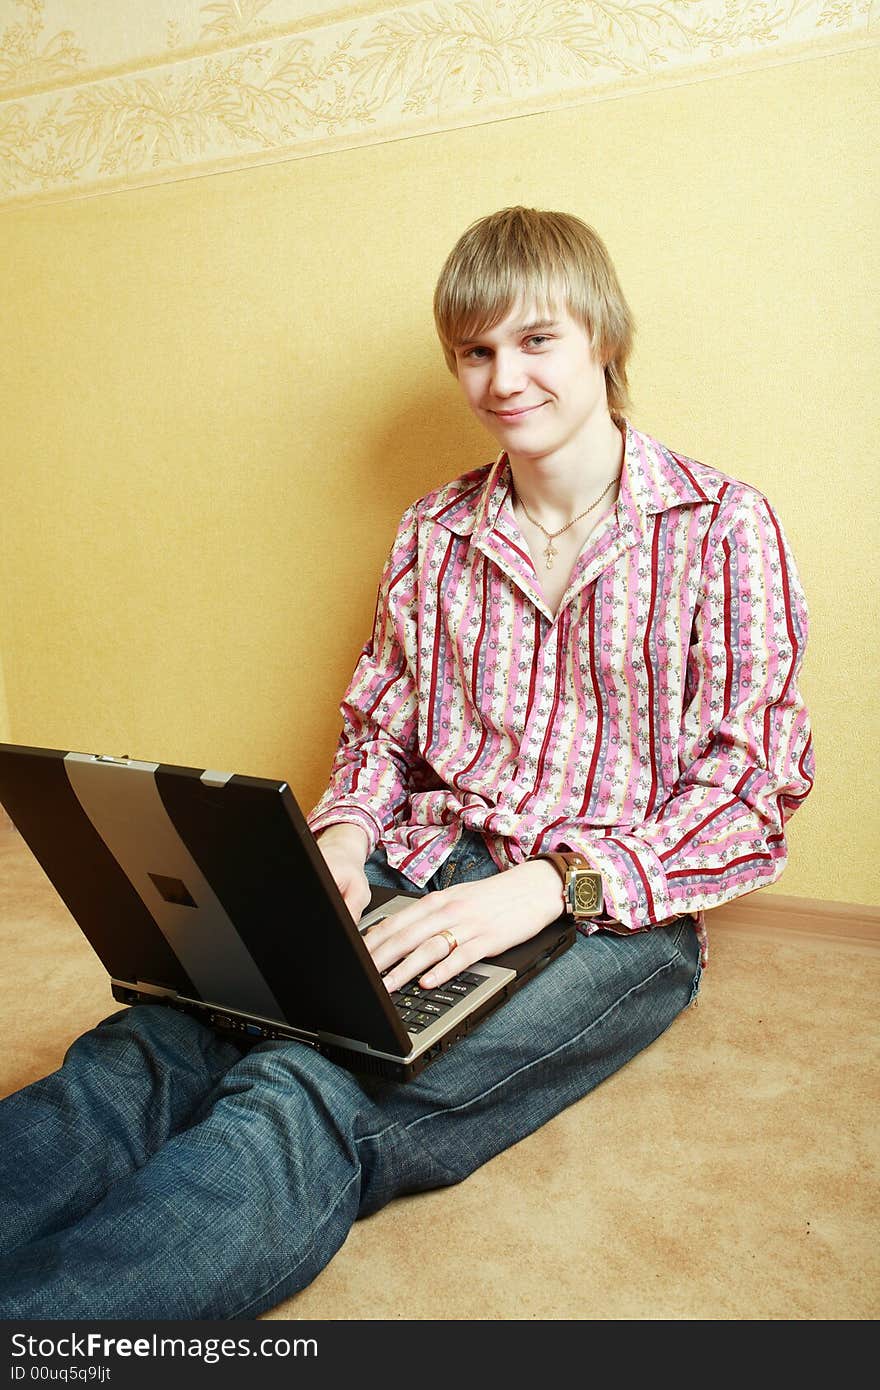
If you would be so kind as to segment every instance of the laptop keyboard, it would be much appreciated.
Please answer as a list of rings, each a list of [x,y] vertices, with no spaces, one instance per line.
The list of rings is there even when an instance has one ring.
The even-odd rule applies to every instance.
[[[408,1032],[416,1034],[439,1019],[454,1005],[470,994],[475,987],[484,982],[486,977],[470,971],[464,971],[435,989],[422,989],[415,982],[394,992],[390,996]]]

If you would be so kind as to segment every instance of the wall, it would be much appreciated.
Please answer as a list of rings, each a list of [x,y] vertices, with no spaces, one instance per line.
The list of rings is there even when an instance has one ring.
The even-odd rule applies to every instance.
[[[144,172],[112,193],[89,182],[15,191],[0,212],[2,500],[0,524],[0,634],[10,737],[22,742],[104,751],[288,777],[305,805],[318,796],[336,737],[338,701],[372,615],[377,573],[401,510],[427,487],[491,456],[493,445],[464,413],[433,337],[429,304],[435,276],[452,241],[472,218],[513,201],[569,209],[595,224],[607,241],[638,320],[633,419],[672,445],[762,486],[783,514],[811,604],[813,637],[803,684],[815,718],[818,788],[792,825],[792,858],[781,891],[834,900],[878,903],[872,757],[878,737],[873,521],[877,511],[875,315],[864,287],[878,282],[875,216],[878,51],[871,45],[648,84],[602,99],[234,169],[148,183]]]
[[[6,695],[5,682],[2,663],[2,652],[0,652],[0,742],[9,741],[11,737],[11,730],[9,720],[8,703]]]

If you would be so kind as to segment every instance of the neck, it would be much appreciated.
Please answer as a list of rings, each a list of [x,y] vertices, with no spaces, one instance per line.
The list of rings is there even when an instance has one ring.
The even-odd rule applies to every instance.
[[[623,432],[608,415],[586,440],[573,441],[572,447],[543,458],[527,458],[508,455],[516,495],[532,515],[550,530],[564,524],[590,504],[612,480],[620,475],[624,451]],[[613,490],[607,501],[614,502]]]

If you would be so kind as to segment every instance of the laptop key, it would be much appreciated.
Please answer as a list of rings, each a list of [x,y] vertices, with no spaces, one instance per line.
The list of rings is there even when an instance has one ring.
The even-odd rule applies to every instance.
[[[424,999],[436,1004],[450,1006],[458,1002],[460,995],[452,994],[439,990],[435,990],[424,996]]]

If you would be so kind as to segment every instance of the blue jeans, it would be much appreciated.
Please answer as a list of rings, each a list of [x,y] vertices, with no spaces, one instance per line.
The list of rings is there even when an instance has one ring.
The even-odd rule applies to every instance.
[[[181,1013],[157,1006],[127,1007],[73,1043],[59,1071],[0,1102],[0,1318],[199,1319],[253,1317],[308,1285],[339,1249],[355,1220],[378,1210],[397,1195],[456,1183],[580,1098],[661,1034],[695,995],[701,970],[693,921],[684,917],[672,925],[629,936],[579,934],[574,946],[414,1081],[402,1084],[358,1077],[297,1042],[270,1042],[244,1050]],[[496,871],[481,838],[467,832],[428,887],[485,877]],[[378,852],[367,864],[371,882],[414,889]]]

